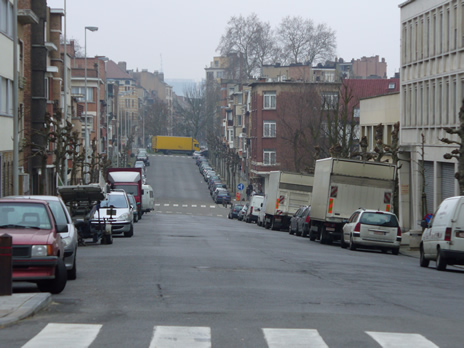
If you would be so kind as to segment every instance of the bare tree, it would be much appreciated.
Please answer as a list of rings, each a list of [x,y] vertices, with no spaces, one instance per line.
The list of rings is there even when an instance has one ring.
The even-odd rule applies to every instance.
[[[336,39],[335,32],[324,24],[318,24],[316,27],[311,19],[305,19],[300,16],[293,17],[287,16],[282,21],[277,31],[281,47],[283,52],[287,52],[287,60],[291,63],[297,63],[314,64],[318,62],[323,62],[333,57],[336,47]]]
[[[324,24],[319,24],[314,28],[310,34],[310,37],[308,41],[308,47],[305,53],[305,61],[310,64],[314,64],[318,62],[325,62],[325,61],[333,58],[336,50],[336,35],[334,31]]]
[[[453,128],[447,127],[443,128],[448,134],[453,135],[457,135],[459,138],[459,140],[452,140],[448,138],[443,138],[439,140],[450,145],[457,145],[458,147],[451,152],[444,155],[444,158],[449,160],[453,158],[457,159],[458,163],[458,171],[455,175],[455,177],[458,181],[460,194],[463,195],[464,193],[464,99],[459,113],[459,127]]]
[[[286,16],[281,22],[277,32],[281,47],[283,52],[287,52],[287,58],[289,62],[294,63],[302,62],[304,58],[303,57],[308,48],[309,40],[313,26],[313,22],[309,19],[304,19],[300,16],[294,17]]]
[[[354,152],[354,147],[358,141],[356,132],[358,124],[354,117],[354,107],[356,100],[352,89],[346,81],[343,81],[337,95],[332,92],[322,92],[323,107],[325,118],[325,133],[327,140],[328,152],[334,154],[339,157],[346,158],[350,158]]]
[[[258,33],[256,47],[256,56],[259,68],[266,64],[275,63],[279,60],[280,52],[277,47],[275,41],[274,34],[269,23],[263,23]],[[277,56],[275,52],[279,52]]]
[[[217,48],[221,55],[226,56],[232,53],[239,53],[243,59],[244,67],[243,71],[245,76],[241,78],[251,78],[258,70],[259,66],[258,51],[259,53],[258,44],[261,40],[261,48],[262,48],[268,45],[263,42],[267,36],[265,35],[266,29],[264,28],[265,24],[261,22],[254,12],[247,17],[239,16],[233,16],[229,21],[226,29],[226,33],[221,37],[220,42]]]
[[[304,83],[293,84],[288,90],[279,93],[279,99],[277,103],[277,116],[279,120],[279,129],[276,136],[291,150],[286,157],[289,169],[299,172],[304,171],[311,172],[316,160],[317,151],[313,150],[320,145],[322,119],[323,115],[320,111],[321,107],[321,98],[318,90],[314,84]]]
[[[155,97],[153,104],[148,106],[146,110],[145,118],[145,134],[158,135],[167,135],[169,111],[168,108],[167,103],[159,98]]]
[[[211,121],[213,115],[211,111],[207,108],[206,87],[205,83],[193,84],[184,90],[184,94],[183,103],[176,101],[175,106],[176,112],[181,121],[178,129],[182,135],[191,136],[197,139],[202,131],[204,131],[207,123]]]

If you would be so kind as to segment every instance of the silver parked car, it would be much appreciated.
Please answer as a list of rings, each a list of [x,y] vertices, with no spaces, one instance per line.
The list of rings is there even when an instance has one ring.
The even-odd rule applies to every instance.
[[[90,221],[90,228],[92,231],[96,231],[100,228],[104,228],[106,223],[110,223],[112,227],[112,234],[124,234],[125,237],[132,237],[134,232],[133,221],[133,211],[128,196],[124,190],[115,190],[108,193],[106,197],[93,212]]]

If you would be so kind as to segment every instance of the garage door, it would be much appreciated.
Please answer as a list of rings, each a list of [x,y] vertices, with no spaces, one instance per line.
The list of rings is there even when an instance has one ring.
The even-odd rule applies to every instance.
[[[449,197],[451,197],[455,195],[455,186],[457,183],[457,181],[454,176],[455,174],[455,167],[454,163],[441,163],[441,189],[442,195],[441,200],[443,200]]]

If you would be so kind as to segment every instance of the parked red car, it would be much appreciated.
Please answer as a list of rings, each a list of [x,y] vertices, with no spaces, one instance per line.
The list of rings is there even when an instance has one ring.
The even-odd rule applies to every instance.
[[[67,271],[63,260],[64,252],[60,234],[68,231],[68,225],[58,225],[50,208],[46,201],[17,198],[1,198],[0,203],[0,233],[12,235],[12,249],[13,281],[23,281],[36,283],[40,291],[57,294],[63,291],[67,282]]]

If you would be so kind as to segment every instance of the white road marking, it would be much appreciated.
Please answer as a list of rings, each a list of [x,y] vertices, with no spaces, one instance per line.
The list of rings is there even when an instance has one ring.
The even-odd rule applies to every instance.
[[[167,204],[164,204],[164,207],[169,207],[171,205]]]
[[[311,329],[275,329],[265,328],[262,329],[269,348],[305,347],[318,348],[329,348],[325,342],[319,334],[317,330]]]
[[[419,334],[403,333],[379,332],[365,332],[369,335],[383,347],[386,348],[407,348],[411,347],[418,348],[440,348],[432,342],[427,339],[423,336]]]
[[[210,208],[216,208],[216,206],[214,205],[210,205]]]
[[[23,348],[47,348],[51,346],[60,347],[72,346],[74,348],[85,348],[91,345],[101,329],[102,325],[96,324],[66,324],[50,323],[33,338],[24,345]]]
[[[206,205],[202,205],[199,207],[204,208],[206,207]]]
[[[173,207],[178,207],[180,205],[176,204],[173,204]]]
[[[211,329],[208,327],[198,327],[164,326],[155,326],[154,330],[154,334],[149,347],[152,348],[182,348],[186,347],[193,348],[211,348]]]
[[[157,207],[161,205],[158,203],[155,204],[156,208]]]
[[[188,205],[187,204],[183,204],[182,207],[188,207]]]
[[[193,208],[194,206],[194,208],[198,206],[196,205],[192,205]]]

